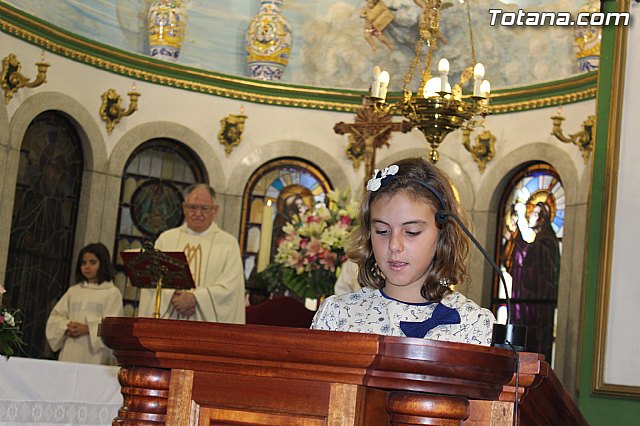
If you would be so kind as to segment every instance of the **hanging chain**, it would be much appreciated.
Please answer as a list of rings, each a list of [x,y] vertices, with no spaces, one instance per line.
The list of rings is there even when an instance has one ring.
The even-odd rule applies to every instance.
[[[456,91],[460,90],[461,94],[462,85],[471,80],[473,76],[474,68],[476,64],[476,55],[474,39],[472,27],[471,15],[470,8],[470,1],[466,0],[466,6],[468,22],[469,35],[470,39],[471,55],[471,66],[464,69],[461,74],[459,83],[455,84],[457,85]]]
[[[467,11],[468,23],[470,41],[471,51],[472,63],[472,67],[476,65],[476,56],[474,39],[472,27],[472,24],[470,8],[470,1],[466,0],[466,7]]]
[[[423,89],[427,81],[431,76],[430,69],[432,61],[437,35],[439,31],[441,15],[440,12],[441,0],[427,0],[418,21],[419,37],[416,45],[414,57],[411,59],[408,72],[403,79],[403,91],[407,98],[409,92],[408,87],[413,78],[416,68],[423,64],[425,69],[421,73],[421,79],[419,91]],[[428,52],[424,61],[422,59],[423,55],[422,53],[426,43]],[[422,95],[418,92],[418,96]]]

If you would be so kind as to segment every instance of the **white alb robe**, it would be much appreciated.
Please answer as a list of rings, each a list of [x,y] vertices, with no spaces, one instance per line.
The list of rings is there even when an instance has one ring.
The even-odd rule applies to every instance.
[[[46,328],[46,338],[53,351],[60,351],[58,360],[63,361],[111,365],[115,365],[115,360],[110,349],[105,346],[98,334],[98,326],[104,317],[119,317],[124,315],[123,308],[122,295],[116,286],[110,281],[99,284],[93,284],[85,282],[71,286],[54,307],[47,321]],[[74,338],[66,335],[67,326],[70,321],[86,324],[89,329],[89,334]]]
[[[163,289],[161,295],[160,318],[245,324],[245,288],[241,256],[238,241],[232,236],[222,230],[213,222],[209,229],[201,233],[194,232],[185,224],[161,233],[155,243],[155,248],[162,251],[184,251],[197,288],[191,290],[197,301],[195,315],[188,317],[180,316],[169,302],[175,290],[171,289]],[[138,317],[154,317],[156,289],[141,289]]]
[[[341,265],[341,271],[338,277],[334,286],[334,294],[339,295],[357,291],[361,288],[358,282],[358,275],[359,269],[357,264],[352,261],[348,260]]]

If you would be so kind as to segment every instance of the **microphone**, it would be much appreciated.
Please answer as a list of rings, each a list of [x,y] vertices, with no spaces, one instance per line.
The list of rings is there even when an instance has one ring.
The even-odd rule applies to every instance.
[[[515,384],[516,394],[514,400],[514,411],[513,424],[517,425],[519,421],[518,408],[518,396],[520,368],[520,359],[517,352],[524,351],[526,346],[526,338],[527,330],[525,326],[519,325],[515,325],[511,323],[511,301],[506,284],[503,273],[486,251],[467,228],[457,215],[440,209],[435,215],[437,223],[444,225],[450,217],[455,221],[480,251],[498,275],[503,287],[507,304],[507,325],[494,323],[492,335],[492,346],[510,350],[516,355],[515,362]],[[437,192],[436,195],[440,200],[442,206],[444,205]]]
[[[525,326],[512,324],[511,319],[511,299],[509,295],[504,276],[502,272],[495,262],[458,217],[457,215],[440,209],[435,215],[436,220],[439,224],[444,225],[450,217],[455,221],[480,251],[498,275],[504,291],[507,305],[507,324],[502,324],[494,323],[492,337],[492,346],[518,351],[524,351],[526,346],[527,330]]]

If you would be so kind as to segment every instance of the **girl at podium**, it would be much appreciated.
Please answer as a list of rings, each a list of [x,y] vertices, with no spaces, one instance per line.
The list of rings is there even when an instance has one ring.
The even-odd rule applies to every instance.
[[[318,329],[413,337],[490,346],[494,319],[490,311],[481,307],[460,293],[451,289],[452,285],[461,284],[467,276],[466,264],[469,251],[469,238],[450,216],[454,214],[463,219],[464,212],[455,197],[449,178],[432,164],[417,157],[401,161],[382,170],[376,170],[367,184],[361,207],[359,226],[354,231],[348,253],[349,258],[358,265],[358,282],[362,288],[357,291],[325,299],[314,317],[312,328]]]
[[[123,316],[122,296],[113,283],[114,271],[110,261],[110,255],[108,250],[101,242],[88,245],[81,250],[77,258],[76,277],[77,284],[71,286],[54,307],[48,319],[46,327],[46,338],[53,351],[60,351],[58,359],[62,361],[101,364],[115,364],[115,360],[112,355],[111,350],[104,345],[101,339],[97,334],[98,326],[104,317]]]

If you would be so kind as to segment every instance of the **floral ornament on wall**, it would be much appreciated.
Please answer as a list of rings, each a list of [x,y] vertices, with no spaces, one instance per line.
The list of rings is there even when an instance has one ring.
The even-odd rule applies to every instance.
[[[318,299],[333,294],[333,289],[342,264],[346,260],[345,245],[351,230],[355,225],[358,209],[357,203],[350,199],[350,192],[347,188],[342,195],[338,190],[330,191],[326,196],[324,204],[319,204],[313,211],[303,214],[300,218],[286,224],[283,228],[285,237],[279,241],[275,262],[282,267],[282,282],[291,291],[301,297]]]
[[[132,84],[131,91],[126,94],[129,96],[129,105],[126,109],[122,105],[122,99],[115,89],[110,88],[101,94],[102,103],[99,109],[100,116],[106,124],[107,133],[111,134],[115,126],[120,122],[122,118],[132,115],[138,108],[138,100],[141,95],[136,89],[135,83]]]
[[[463,145],[467,151],[471,153],[472,157],[476,163],[481,174],[483,173],[486,167],[487,163],[493,159],[495,155],[495,146],[496,138],[489,130],[485,130],[480,134],[476,138],[474,145],[471,145],[471,137],[472,129],[462,129],[463,137]]]
[[[220,130],[218,133],[218,139],[221,144],[225,146],[226,157],[230,155],[232,150],[235,146],[239,145],[242,140],[242,134],[244,130],[245,123],[247,116],[243,114],[235,115],[231,114],[220,120],[221,126]]]

